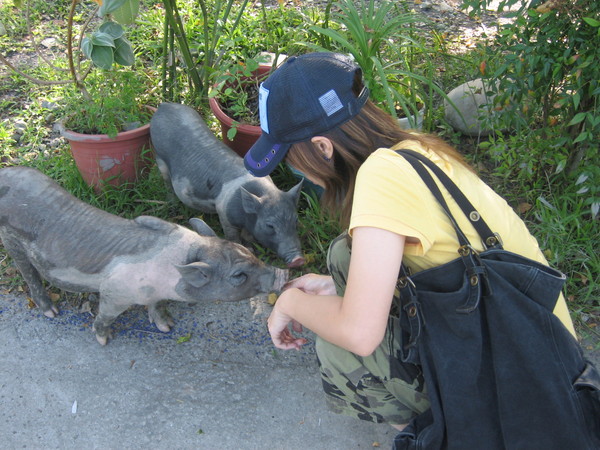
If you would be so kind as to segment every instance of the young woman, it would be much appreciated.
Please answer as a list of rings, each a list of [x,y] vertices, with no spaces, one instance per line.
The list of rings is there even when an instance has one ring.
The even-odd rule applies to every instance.
[[[332,241],[327,258],[330,276],[309,274],[291,281],[279,298],[268,320],[268,326],[274,345],[281,349],[300,349],[306,341],[294,335],[305,326],[317,335],[316,348],[329,407],[334,411],[374,422],[386,422],[400,429],[413,417],[430,407],[419,366],[401,363],[397,357],[399,329],[398,314],[393,302],[401,261],[415,272],[444,264],[458,257],[456,234],[444,212],[414,169],[395,149],[409,149],[423,154],[446,172],[475,206],[491,228],[501,236],[505,249],[544,263],[545,259],[535,239],[507,203],[480,180],[455,149],[434,136],[409,132],[400,128],[396,120],[368,100],[368,90],[363,86],[361,69],[349,57],[332,53],[312,53],[290,58],[263,83],[260,92],[261,137],[245,157],[246,168],[256,176],[266,176],[284,159],[314,183],[324,188],[322,202],[326,210],[338,217],[348,232]],[[473,245],[481,241],[445,188],[440,187],[459,225]],[[574,335],[573,326],[562,295],[556,302],[555,313]]]

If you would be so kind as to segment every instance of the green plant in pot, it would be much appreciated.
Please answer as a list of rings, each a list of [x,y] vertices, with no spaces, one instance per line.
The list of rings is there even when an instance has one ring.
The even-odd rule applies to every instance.
[[[105,183],[117,186],[134,182],[148,170],[152,162],[150,147],[149,123],[154,108],[146,106],[139,93],[146,88],[145,80],[136,73],[114,69],[100,74],[93,74],[88,81],[87,88],[93,100],[82,104],[80,93],[75,90],[70,90],[64,99],[65,116],[59,126],[62,135],[69,141],[73,158],[84,180],[99,192]]]
[[[146,165],[142,153],[149,148],[149,110],[137,101],[146,87],[132,71],[118,70],[116,66],[133,66],[134,55],[131,45],[125,37],[124,25],[133,23],[139,11],[139,0],[108,0],[93,2],[83,2],[72,0],[69,7],[62,36],[65,40],[66,60],[51,61],[43,57],[49,68],[57,74],[59,79],[46,80],[33,77],[15,67],[1,54],[0,61],[32,82],[42,85],[71,85],[65,92],[61,111],[62,117],[59,127],[63,136],[69,141],[74,159],[84,180],[98,191],[107,183],[117,185],[135,181]],[[25,14],[35,7],[34,0],[27,0]],[[123,131],[126,123],[130,126],[135,123],[140,125],[135,130]],[[60,65],[67,64],[66,79]],[[88,142],[93,148],[86,148]],[[93,123],[93,127],[85,126]]]
[[[273,64],[266,56],[254,58],[249,58],[242,62],[233,62],[222,65],[217,73],[213,87],[209,93],[209,102],[212,112],[221,124],[222,137],[224,142],[242,157],[260,135],[261,131],[258,110],[258,96],[260,83],[269,75]]]

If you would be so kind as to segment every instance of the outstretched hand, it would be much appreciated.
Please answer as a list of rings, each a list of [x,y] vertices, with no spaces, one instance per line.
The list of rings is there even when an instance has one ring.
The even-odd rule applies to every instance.
[[[293,332],[298,333],[303,331],[302,325],[283,312],[284,307],[282,306],[285,302],[287,297],[292,297],[299,294],[297,290],[313,295],[336,295],[336,292],[332,277],[323,275],[313,274],[307,274],[289,282],[285,285],[281,294],[268,320],[268,329],[275,347],[284,350],[294,349],[299,350],[303,345],[307,343],[307,339],[295,337]],[[291,322],[291,331],[289,326]]]
[[[281,312],[281,308],[276,305],[268,319],[268,329],[275,347],[284,350],[288,350],[293,349],[300,350],[301,347],[308,342],[305,338],[296,338],[288,326],[291,322],[291,327],[294,332],[298,333],[302,332],[302,325],[287,315]]]

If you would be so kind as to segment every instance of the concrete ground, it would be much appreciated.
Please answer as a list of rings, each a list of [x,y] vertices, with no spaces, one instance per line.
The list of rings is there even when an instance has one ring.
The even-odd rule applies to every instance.
[[[177,323],[172,332],[164,334],[148,323],[144,310],[137,307],[124,313],[114,325],[114,337],[104,348],[98,344],[91,329],[92,315],[83,308],[62,301],[62,310],[58,318],[48,319],[37,309],[28,309],[25,295],[0,295],[0,449],[312,449],[390,448],[395,434],[389,425],[370,424],[326,411],[313,345],[307,345],[302,351],[282,352],[272,346],[265,324],[270,307],[263,297],[236,303],[212,303],[194,306],[171,301],[169,309]],[[590,353],[598,367],[600,350]]]
[[[176,321],[174,329],[166,335],[148,323],[144,309],[132,309],[123,314],[114,326],[114,337],[104,348],[98,344],[91,329],[92,315],[63,303],[60,315],[53,319],[45,318],[38,309],[28,309],[25,296],[0,295],[0,449],[7,449],[287,449],[315,449],[390,448],[395,433],[390,426],[365,423],[328,412],[325,406],[313,344],[298,352],[275,351],[265,326],[269,306],[263,298],[235,303],[212,303],[194,306],[171,301],[169,309]]]

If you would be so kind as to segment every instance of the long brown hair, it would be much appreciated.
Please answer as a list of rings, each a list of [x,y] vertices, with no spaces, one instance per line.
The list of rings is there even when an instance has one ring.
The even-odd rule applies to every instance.
[[[375,105],[369,100],[358,114],[350,120],[322,136],[331,140],[334,150],[330,161],[325,160],[322,154],[309,140],[292,145],[285,159],[294,168],[323,184],[325,188],[321,201],[325,211],[332,217],[338,217],[343,227],[349,225],[357,171],[370,154],[380,148],[390,148],[404,140],[416,140],[426,148],[444,157],[448,157],[468,167],[461,155],[451,146],[436,136],[418,133],[411,133],[401,128],[396,119]]]

